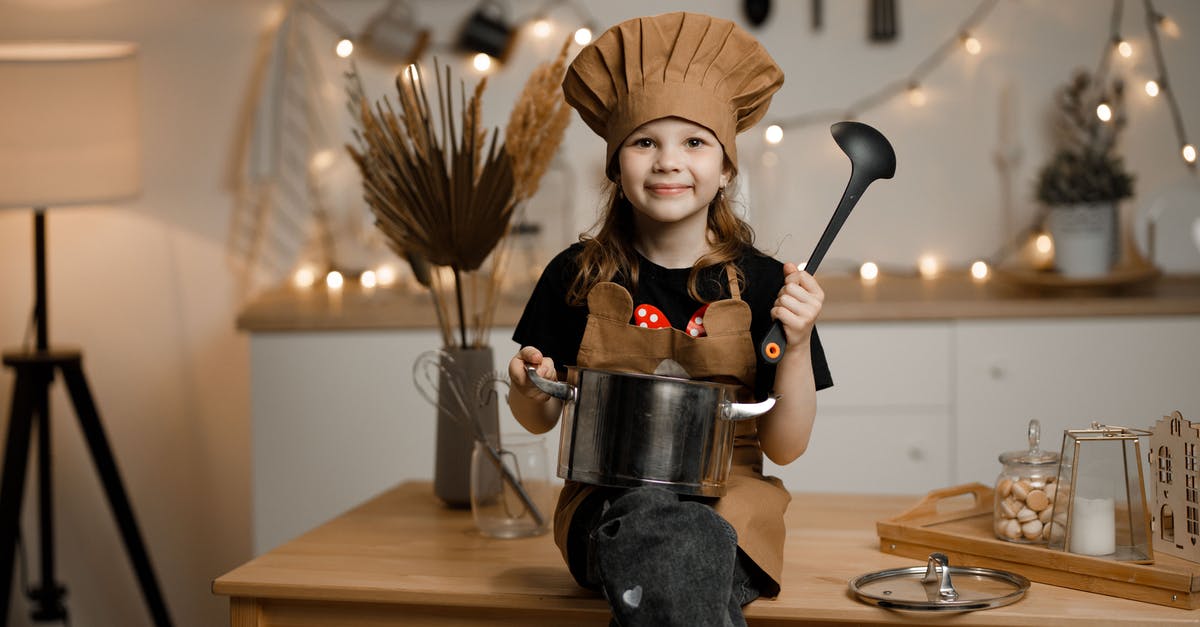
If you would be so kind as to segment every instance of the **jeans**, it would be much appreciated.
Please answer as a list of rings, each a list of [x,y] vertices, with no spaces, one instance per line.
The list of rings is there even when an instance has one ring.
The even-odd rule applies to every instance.
[[[737,547],[736,531],[703,500],[684,497],[655,486],[629,489],[600,489],[588,497],[577,510],[568,533],[568,564],[574,578],[584,587],[602,591],[612,610],[612,624],[625,627],[678,625],[692,627],[746,627],[741,608],[761,594],[754,580],[762,573]]]

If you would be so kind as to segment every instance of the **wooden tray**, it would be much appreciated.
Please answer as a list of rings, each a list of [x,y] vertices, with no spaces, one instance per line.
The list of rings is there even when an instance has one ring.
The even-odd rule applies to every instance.
[[[993,489],[978,483],[973,483],[932,491],[912,508],[892,518],[876,522],[880,551],[925,560],[934,550],[946,554],[952,565],[995,568],[1017,573],[1037,582],[1156,604],[1189,609],[1200,608],[1200,564],[1157,553],[1154,564],[1142,565],[1050,550],[1043,545],[1019,544],[996,539],[993,532]]]

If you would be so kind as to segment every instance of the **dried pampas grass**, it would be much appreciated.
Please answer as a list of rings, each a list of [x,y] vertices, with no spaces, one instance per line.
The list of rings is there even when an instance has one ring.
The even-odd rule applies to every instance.
[[[569,120],[571,110],[562,94],[561,83],[567,63],[568,39],[563,44],[555,60],[538,66],[528,79],[513,109],[506,127],[506,149],[512,160],[514,177],[514,198],[519,202],[532,197],[537,191],[539,182],[558,148]]]
[[[561,83],[567,64],[567,54],[571,40],[567,38],[563,43],[555,60],[539,65],[531,74],[517,99],[505,129],[505,148],[511,158],[514,178],[513,199],[519,212],[525,202],[536,193],[541,179],[558,149],[570,118],[571,110],[561,92]],[[499,293],[499,280],[489,283],[485,298],[484,317],[481,330],[486,342],[487,332],[491,326]],[[495,256],[497,273],[503,270],[509,257],[508,250],[511,239],[506,237],[500,244]]]

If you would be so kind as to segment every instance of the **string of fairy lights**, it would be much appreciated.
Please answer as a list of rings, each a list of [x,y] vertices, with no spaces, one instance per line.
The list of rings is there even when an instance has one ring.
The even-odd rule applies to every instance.
[[[954,54],[977,56],[985,53],[985,42],[979,35],[982,25],[1001,0],[981,0],[946,40],[901,78],[887,83],[840,108],[811,111],[768,121],[763,138],[769,146],[782,143],[788,130],[860,117],[866,112],[901,98],[912,107],[925,107],[930,100],[922,84]],[[1196,147],[1188,140],[1182,116],[1168,71],[1161,40],[1163,36],[1174,39],[1183,36],[1180,27],[1171,17],[1157,10],[1152,0],[1142,0],[1149,45],[1154,63],[1154,75],[1144,80],[1142,90],[1148,98],[1165,101],[1177,141],[1177,154],[1191,174],[1196,174]],[[504,23],[514,38],[527,31],[534,38],[545,39],[558,31],[555,17],[565,10],[573,14],[573,41],[581,46],[591,43],[597,24],[580,0],[546,0],[525,16]],[[1042,270],[1053,263],[1053,242],[1046,233],[1027,231],[1028,242],[1006,242],[1000,251],[988,258],[973,260],[965,270],[974,280],[980,282],[989,280],[994,265],[1015,246],[1025,247],[1030,253],[1029,264]],[[1112,17],[1096,74],[1099,82],[1112,72],[1112,58],[1131,59],[1136,53],[1134,44],[1122,34],[1120,29],[1125,0],[1114,0]],[[306,0],[300,5],[339,36],[333,50],[339,58],[351,58],[355,53],[354,38],[344,34],[350,31],[327,11],[314,2]],[[912,275],[931,278],[951,272],[936,255],[928,254],[918,258],[915,271],[889,268],[885,274]],[[385,267],[360,274],[359,281],[365,289],[389,285],[395,281],[395,269]],[[484,74],[498,70],[499,59],[491,53],[469,51],[474,70]],[[859,266],[858,274],[865,283],[874,283],[885,273],[878,262],[866,261]],[[311,268],[301,268],[293,278],[297,286],[311,286],[318,278]],[[1095,113],[1103,123],[1113,121],[1113,110],[1108,102],[1096,101]],[[334,269],[325,276],[325,284],[331,289],[341,289],[346,279]],[[463,52],[461,44],[436,46]],[[480,7],[496,4],[485,0]]]
[[[950,56],[961,53],[976,56],[983,53],[983,43],[977,35],[980,26],[1000,0],[982,0],[959,26],[954,34],[903,78],[889,83],[842,108],[810,112],[769,122],[764,132],[764,139],[768,145],[778,145],[784,140],[785,130],[858,117],[864,112],[903,96],[912,107],[923,107],[929,102],[921,83]],[[1174,38],[1182,36],[1178,24],[1168,16],[1158,11],[1151,0],[1143,0],[1149,41],[1152,49],[1156,75],[1144,81],[1143,90],[1147,97],[1166,100],[1179,148],[1177,153],[1193,176],[1196,171],[1197,148],[1188,140],[1179,106],[1170,82],[1159,33]],[[1017,236],[1021,238],[1030,237],[1030,242],[1008,242],[990,259],[974,259],[966,270],[974,280],[983,281],[989,278],[993,264],[999,262],[1015,246],[1029,249],[1029,264],[1036,269],[1046,269],[1053,264],[1054,247],[1051,237],[1043,232],[1025,232]],[[1135,53],[1134,45],[1119,32],[1125,0],[1114,0],[1112,18],[1096,75],[1096,82],[1102,85],[1111,69],[1113,55],[1129,60]],[[928,253],[917,260],[916,274],[930,279],[947,271],[937,256]],[[878,262],[866,261],[859,266],[859,274],[864,282],[876,281],[883,272]],[[1106,123],[1113,122],[1113,109],[1110,102],[1098,100],[1094,105],[1097,118]],[[888,274],[912,274],[902,269],[889,269]]]

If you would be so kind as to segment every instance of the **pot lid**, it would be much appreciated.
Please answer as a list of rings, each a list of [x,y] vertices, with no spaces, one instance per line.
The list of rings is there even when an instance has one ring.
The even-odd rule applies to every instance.
[[[1029,421],[1028,434],[1029,449],[1002,453],[999,457],[1000,462],[1007,465],[1012,463],[1029,464],[1056,464],[1059,460],[1059,454],[1051,451],[1044,451],[1040,449],[1040,424],[1038,420],[1034,419]]]
[[[860,601],[890,609],[921,611],[969,611],[1000,607],[1018,601],[1030,586],[1029,580],[1018,574],[988,568],[970,567],[951,567],[943,553],[931,553],[926,566],[892,569],[866,574],[850,581],[850,587]]]

